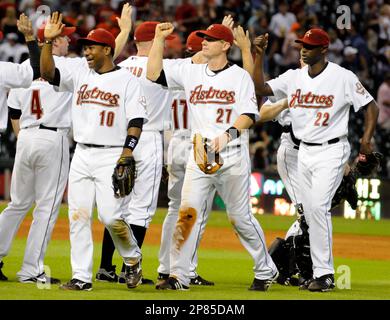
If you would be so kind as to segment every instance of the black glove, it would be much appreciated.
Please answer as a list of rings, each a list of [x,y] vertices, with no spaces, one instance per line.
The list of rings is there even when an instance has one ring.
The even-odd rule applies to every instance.
[[[132,156],[130,157],[121,157],[118,161],[113,173],[112,178],[113,187],[114,191],[114,196],[117,198],[124,197],[130,194],[134,186],[136,175],[135,159]]]
[[[359,159],[356,165],[355,170],[356,174],[360,176],[368,176],[372,174],[379,166],[383,157],[382,153],[377,152],[373,152],[369,154],[359,154]]]
[[[334,196],[332,200],[331,208],[333,209],[339,205],[344,198],[350,205],[353,210],[357,209],[358,194],[356,188],[356,178],[355,173],[351,170],[349,174],[348,175],[343,177],[343,179]]]

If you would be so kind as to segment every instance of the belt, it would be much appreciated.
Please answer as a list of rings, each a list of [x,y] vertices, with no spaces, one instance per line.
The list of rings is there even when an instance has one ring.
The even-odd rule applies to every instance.
[[[40,124],[39,127],[39,129],[44,129],[53,131],[57,131],[57,128],[53,127],[48,127],[42,124]]]
[[[94,144],[80,143],[81,144],[87,147],[92,148],[118,148],[123,146],[119,146],[105,145],[98,145]]]
[[[299,147],[301,140],[297,139],[294,134],[292,129],[292,125],[287,125],[289,126],[284,126],[282,127],[282,131],[285,133],[290,133],[291,140],[292,140],[294,144],[295,144],[294,149],[299,150]]]
[[[321,146],[330,144],[334,144],[340,141],[340,138],[335,138],[333,139],[326,141],[328,142],[322,143],[311,143],[302,141],[305,145],[312,146]]]

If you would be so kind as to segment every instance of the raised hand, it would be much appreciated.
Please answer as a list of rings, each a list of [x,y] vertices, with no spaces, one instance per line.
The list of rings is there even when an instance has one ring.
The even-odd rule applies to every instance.
[[[22,13],[17,21],[17,25],[18,31],[22,33],[25,37],[27,41],[27,37],[34,38],[33,28],[32,27],[32,23],[30,19],[23,13]]]
[[[47,22],[45,26],[44,35],[45,39],[52,40],[61,34],[65,26],[66,25],[62,23],[62,16],[63,15],[58,12],[54,12],[51,16],[49,20]]]
[[[238,47],[239,47],[241,51],[245,49],[250,49],[251,47],[251,43],[249,33],[249,31],[244,32],[244,29],[240,26],[237,27],[233,29],[234,40],[234,44]]]
[[[223,25],[227,27],[231,30],[233,31],[234,20],[233,19],[231,15],[226,15],[228,16],[224,16],[222,23],[222,25]]]
[[[254,43],[256,49],[256,53],[260,55],[262,55],[264,54],[266,49],[268,45],[268,33],[265,34],[260,36],[259,36],[255,38]]]
[[[161,23],[156,26],[155,37],[156,38],[164,39],[170,35],[173,32],[174,28],[173,24],[168,22],[164,23]]]
[[[129,3],[125,3],[122,9],[121,15],[120,19],[118,16],[116,19],[120,30],[128,30],[130,33],[130,31],[132,27],[132,7]]]

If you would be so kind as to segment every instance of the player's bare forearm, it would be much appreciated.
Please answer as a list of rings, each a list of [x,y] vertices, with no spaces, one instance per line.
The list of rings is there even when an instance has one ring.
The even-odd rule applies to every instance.
[[[365,120],[364,131],[363,136],[361,140],[361,145],[360,152],[364,154],[368,154],[372,152],[371,140],[374,134],[377,121],[379,113],[379,109],[375,101],[373,100],[367,105],[365,113]]]
[[[14,133],[17,138],[20,130],[20,120],[18,119],[11,119],[11,122]]]
[[[121,31],[118,35],[115,40],[115,49],[113,57],[113,60],[115,60],[121,53],[125,47],[128,40],[128,39],[130,32],[131,29],[124,29],[126,30],[121,30]]]
[[[254,79],[256,94],[260,96],[274,96],[273,92],[270,86],[265,83],[264,71],[263,68],[265,52],[267,48],[268,44],[268,35],[267,33],[264,35],[262,35],[255,38],[254,43],[256,51],[255,63],[254,70]]]
[[[55,73],[55,65],[54,60],[52,54],[52,42],[56,37],[60,36],[65,26],[62,22],[62,15],[58,12],[54,12],[51,16],[49,21],[45,25],[44,35],[45,41],[42,49],[40,61],[40,69],[41,77],[50,82],[54,79]]]
[[[165,40],[173,31],[174,27],[172,23],[167,22],[165,23],[161,23],[157,25],[155,31],[155,35],[151,49],[148,57],[147,68],[147,73],[146,77],[152,81],[156,81],[159,77],[163,68],[163,54],[164,50]]]
[[[246,33],[243,28],[241,26],[237,26],[239,27],[233,29],[234,40],[234,44],[239,47],[241,51],[243,63],[243,67],[250,75],[253,80],[254,72],[254,63],[251,50],[251,43],[250,39],[249,32],[247,29]]]
[[[233,126],[234,127],[239,130],[243,130],[247,129],[253,125],[253,119],[248,116],[244,114],[241,114],[234,123]]]
[[[120,32],[116,38],[115,43],[115,50],[114,54],[113,59],[114,60],[120,55],[126,45],[130,33],[132,28],[132,7],[129,3],[125,3],[122,9],[121,16],[120,18],[116,18],[121,31]]]
[[[150,80],[152,81],[156,81],[159,77],[163,68],[163,61],[164,43],[164,39],[160,39],[160,38],[157,39],[155,38],[151,49],[149,53],[147,65],[147,73],[146,77]]]
[[[253,80],[254,77],[254,63],[252,55],[250,48],[249,49],[245,48],[247,49],[242,50],[243,67],[250,75]]]
[[[273,92],[269,85],[265,83],[265,80],[263,68],[264,55],[256,53],[255,61],[254,66],[253,79],[254,81],[256,94],[262,96],[272,96]]]
[[[287,99],[282,99],[273,104],[264,104],[260,109],[260,122],[266,122],[274,119],[284,110],[288,108],[288,103]]]
[[[41,77],[50,82],[54,80],[55,72],[55,63],[52,54],[52,44],[50,43],[45,43],[41,51],[40,62],[40,71]]]

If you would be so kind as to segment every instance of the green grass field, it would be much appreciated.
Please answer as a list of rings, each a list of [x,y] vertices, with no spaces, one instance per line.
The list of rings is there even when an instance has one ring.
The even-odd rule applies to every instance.
[[[390,299],[390,280],[389,275],[390,261],[374,261],[351,259],[335,259],[336,281],[339,285],[338,289],[328,293],[313,293],[299,290],[295,287],[287,287],[274,284],[268,292],[252,292],[247,290],[253,279],[251,258],[245,251],[213,250],[199,249],[199,273],[207,279],[215,281],[216,285],[212,287],[192,287],[189,292],[161,291],[155,290],[154,286],[141,286],[133,290],[128,290],[125,285],[94,282],[92,292],[66,292],[59,290],[57,286],[40,290],[35,284],[21,284],[17,282],[16,273],[21,266],[25,244],[25,239],[15,239],[9,255],[3,260],[5,264],[3,271],[9,278],[9,282],[0,282],[0,298],[5,300],[16,299],[106,300],[112,299],[127,300],[254,300],[277,299],[295,300],[318,299],[332,299],[336,300],[349,299]],[[68,281],[71,275],[70,260],[69,254],[70,248],[69,241],[51,240],[46,256],[45,264],[50,267],[52,274],[64,281]],[[390,221],[354,221],[334,218],[334,232],[343,233],[390,236]],[[155,279],[157,275],[156,271],[158,263],[157,259],[158,247],[145,244],[143,248],[143,271],[145,277]],[[277,217],[267,215],[258,217],[264,230],[286,230],[294,219],[290,217]],[[229,227],[225,213],[213,212],[208,225],[219,227]],[[99,266],[101,244],[96,243],[94,254],[94,274]],[[351,280],[350,285],[352,289],[340,289],[340,285],[345,284],[345,275],[343,271],[346,267],[350,270]],[[162,224],[165,210],[159,210],[153,222],[157,224]],[[115,252],[114,259],[114,264],[121,265],[120,257]],[[61,216],[66,216],[66,208],[62,208]]]

